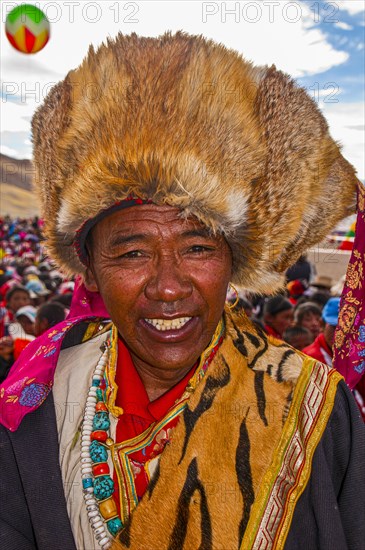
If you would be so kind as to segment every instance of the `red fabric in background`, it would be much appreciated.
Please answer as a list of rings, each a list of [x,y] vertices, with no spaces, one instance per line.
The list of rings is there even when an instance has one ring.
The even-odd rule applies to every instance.
[[[325,364],[326,364],[326,360],[321,351],[322,347],[332,358],[332,350],[328,345],[326,341],[323,333],[320,333],[316,338],[313,343],[303,349],[302,350],[302,354],[303,353]]]

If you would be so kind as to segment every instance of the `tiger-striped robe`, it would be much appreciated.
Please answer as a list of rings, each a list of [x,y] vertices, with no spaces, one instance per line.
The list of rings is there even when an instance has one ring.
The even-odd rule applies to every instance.
[[[336,372],[303,356],[282,342],[270,340],[246,319],[226,312],[226,334],[220,349],[188,402],[170,443],[162,453],[160,463],[146,493],[131,515],[115,547],[136,550],[327,550],[364,550],[365,532],[365,441],[364,426],[351,394]],[[96,358],[105,333],[95,333],[98,323],[94,327],[77,325],[68,333],[58,362],[53,390],[38,409],[25,417],[15,433],[0,425],[0,547],[9,550],[87,550],[98,547],[87,518],[80,485],[79,446],[75,444],[86,395]]]
[[[309,479],[313,455],[324,431],[333,406],[337,385],[341,378],[336,372],[298,352],[285,343],[271,338],[258,331],[246,317],[226,312],[226,336],[205,377],[191,397],[172,438],[171,444],[163,451],[158,469],[147,490],[113,548],[139,550],[222,550],[283,548],[297,502]]]

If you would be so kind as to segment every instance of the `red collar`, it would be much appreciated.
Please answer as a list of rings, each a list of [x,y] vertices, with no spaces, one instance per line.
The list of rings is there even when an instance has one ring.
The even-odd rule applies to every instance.
[[[274,328],[269,325],[265,324],[264,327],[265,330],[267,334],[272,336],[278,339],[282,340],[282,335],[277,332]]]
[[[116,382],[118,386],[118,391],[116,399],[116,405],[122,408],[125,413],[141,417],[152,422],[159,420],[164,417],[168,410],[172,407],[175,402],[183,393],[190,379],[195,371],[197,364],[193,366],[183,379],[157,399],[150,402],[143,383],[134,365],[129,352],[124,343],[118,338],[118,355],[116,377]]]

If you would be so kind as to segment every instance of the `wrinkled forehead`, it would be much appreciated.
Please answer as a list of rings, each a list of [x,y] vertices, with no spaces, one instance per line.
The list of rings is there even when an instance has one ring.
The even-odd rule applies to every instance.
[[[95,224],[91,230],[95,233],[105,228],[109,230],[123,228],[124,230],[133,232],[141,227],[141,225],[146,226],[150,224],[158,226],[173,227],[184,229],[188,227],[195,227],[204,231],[208,234],[212,231],[199,220],[195,215],[189,214],[177,207],[168,205],[142,204],[113,212],[106,216]]]
[[[111,212],[97,221],[91,228],[86,237],[88,247],[92,246],[96,239],[110,239],[113,234],[136,235],[158,235],[162,238],[169,235],[175,235],[176,238],[182,235],[200,235],[220,239],[221,235],[214,235],[211,229],[199,220],[196,216],[189,214],[177,207],[168,205],[143,204],[136,205]]]

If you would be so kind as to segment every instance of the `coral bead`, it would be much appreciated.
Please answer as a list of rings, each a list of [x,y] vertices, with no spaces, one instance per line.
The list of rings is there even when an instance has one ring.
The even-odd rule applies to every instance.
[[[100,463],[93,465],[93,475],[96,476],[107,474],[111,473],[110,472],[110,469],[108,464],[104,462],[105,463]]]
[[[102,441],[100,442],[105,442],[107,438],[107,432],[99,430],[92,432],[90,438],[91,436],[91,440]]]

